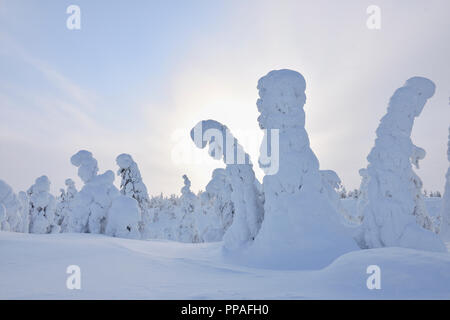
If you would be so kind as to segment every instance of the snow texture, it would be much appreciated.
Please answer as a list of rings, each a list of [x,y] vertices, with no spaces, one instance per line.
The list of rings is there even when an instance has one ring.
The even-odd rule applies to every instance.
[[[312,269],[324,267],[344,253],[357,249],[355,242],[340,223],[340,215],[331,201],[319,169],[319,163],[309,145],[309,140],[305,127],[305,114],[303,109],[306,99],[305,92],[306,84],[302,74],[291,70],[276,70],[270,72],[258,81],[259,98],[256,104],[261,115],[257,118],[261,129],[267,129],[265,135],[271,134],[271,129],[279,129],[279,169],[276,174],[264,176],[263,184],[265,197],[264,210],[264,220],[258,235],[249,250],[241,255],[240,260],[248,258],[249,264],[270,268],[291,269]]]
[[[374,146],[367,158],[369,163],[367,169],[360,171],[363,178],[361,189],[362,193],[359,208],[363,217],[362,236],[359,240],[360,245],[365,248],[375,248],[389,246],[396,246],[434,251],[446,251],[445,246],[432,231],[432,224],[425,207],[422,195],[422,182],[412,168],[412,163],[418,168],[419,161],[425,157],[425,150],[414,145],[410,139],[415,117],[419,116],[427,100],[432,97],[435,91],[435,84],[426,78],[414,77],[406,81],[404,86],[396,90],[390,101],[386,115],[382,119],[376,132],[377,136]]]

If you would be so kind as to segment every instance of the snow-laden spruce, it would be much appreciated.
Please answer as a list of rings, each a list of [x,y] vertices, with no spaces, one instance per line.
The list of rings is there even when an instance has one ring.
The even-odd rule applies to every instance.
[[[226,126],[214,120],[205,120],[199,122],[191,131],[191,137],[198,148],[204,148],[209,143],[209,154],[216,159],[222,159],[226,165],[226,172],[227,178],[231,187],[231,201],[234,207],[234,212],[233,221],[231,225],[223,236],[225,250],[234,250],[247,245],[254,240],[260,228],[264,215],[261,201],[257,187],[255,175],[249,155],[245,153],[242,147]]]
[[[305,90],[306,84],[302,74],[291,70],[278,70],[270,72],[258,81],[259,98],[256,104],[260,113],[258,120],[261,129],[266,129],[264,142],[270,140],[271,129],[279,130],[279,168],[277,173],[264,176],[263,185],[265,198],[264,209],[264,220],[255,241],[247,253],[253,264],[269,267],[286,269],[297,268],[322,268],[344,253],[357,249],[355,242],[340,223],[340,216],[330,199],[319,168],[319,162],[310,147],[309,140],[305,127],[305,113],[303,107],[306,100]],[[261,151],[267,147],[262,145]]]
[[[29,233],[36,233],[44,234],[48,233],[60,233],[60,227],[57,223],[55,214],[56,208],[56,200],[54,196],[50,194],[50,182],[47,176],[43,175],[35,180],[35,184],[30,187],[27,192],[29,200],[29,214],[30,218]]]
[[[67,227],[66,232],[73,232],[104,233],[105,229],[107,216],[113,200],[120,195],[119,191],[113,184],[115,176],[113,172],[109,170],[102,174],[98,175],[98,170],[97,162],[89,151],[82,150],[71,157],[71,163],[78,168],[78,175],[84,183],[83,188],[75,196],[73,200],[73,207],[66,223]]]
[[[194,193],[190,190],[191,182],[187,176],[188,175],[183,175],[184,185],[181,189],[180,208],[179,206],[178,211],[176,214],[179,218],[178,241],[184,242],[193,243],[201,242],[200,238],[198,234],[196,217],[197,218],[199,203],[198,199]]]
[[[358,207],[363,218],[362,233],[358,243],[364,248],[373,248],[391,246],[395,246],[434,251],[446,251],[445,247],[436,234],[426,229],[431,229],[430,221],[421,194],[422,182],[412,168],[412,164],[418,166],[419,161],[425,157],[425,150],[414,145],[410,139],[415,117],[419,116],[427,100],[432,97],[435,91],[435,84],[426,78],[414,77],[406,81],[404,86],[396,90],[390,100],[386,115],[381,119],[380,124],[376,132],[377,136],[374,146],[367,158],[369,163],[366,169],[360,170],[363,179],[361,187],[362,195]]]
[[[5,221],[3,222],[3,226],[1,230],[19,232],[23,232],[27,231],[28,225],[24,225],[25,220],[21,213],[21,204],[19,200],[15,194],[13,190],[7,183],[0,179],[0,202],[4,207]]]
[[[442,238],[446,240],[450,240],[450,165],[446,174],[446,181],[444,193],[442,200],[441,213],[441,220],[440,233]],[[449,139],[448,143],[447,156],[448,161],[450,162],[450,126],[449,129]]]
[[[137,164],[129,154],[121,154],[116,158],[116,162],[119,167],[117,175],[121,177],[120,190],[120,194],[134,198],[138,203],[139,208],[141,212],[142,218],[139,229],[143,232],[145,231],[146,227],[150,222],[149,210],[150,206],[150,199],[148,193],[147,188],[142,179],[140,171]]]
[[[56,218],[59,225],[61,225],[61,232],[66,232],[67,228],[67,224],[70,219],[69,217],[72,213],[73,205],[73,200],[78,192],[75,186],[75,182],[71,179],[66,179],[65,181],[66,189],[60,189],[60,195],[57,199],[58,202],[56,210]]]

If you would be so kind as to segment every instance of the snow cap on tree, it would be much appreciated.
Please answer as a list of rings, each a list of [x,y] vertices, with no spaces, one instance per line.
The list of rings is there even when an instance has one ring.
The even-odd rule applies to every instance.
[[[97,160],[93,156],[91,152],[85,150],[81,150],[71,157],[71,162],[74,166],[78,167],[78,174],[81,179],[84,183],[88,182],[97,175],[99,169],[98,168]]]

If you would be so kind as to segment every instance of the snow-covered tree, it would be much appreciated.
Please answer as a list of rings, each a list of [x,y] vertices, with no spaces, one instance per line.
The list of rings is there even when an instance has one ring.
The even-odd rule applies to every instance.
[[[29,203],[29,213],[30,219],[29,232],[41,234],[50,233],[60,233],[60,228],[55,220],[56,200],[54,196],[50,194],[50,181],[47,176],[43,175],[35,180],[35,184],[30,187],[27,192]]]
[[[169,198],[165,197],[162,195],[150,198],[150,212],[151,222],[146,226],[145,233],[145,238],[162,239],[177,241],[179,236],[179,216],[178,216],[180,205],[180,198],[172,194]]]
[[[10,226],[8,222],[5,206],[1,203],[0,204],[0,230],[3,231],[10,231]]]
[[[98,169],[97,162],[89,151],[82,150],[71,157],[71,163],[78,168],[78,175],[84,183],[83,188],[75,196],[72,202],[74,204],[68,217],[67,223],[63,223],[67,226],[66,232],[86,233],[104,233],[105,229],[107,216],[113,200],[120,194],[119,191],[113,184],[115,176],[113,172],[109,170],[102,174],[97,175]]]
[[[232,223],[234,212],[234,205],[231,200],[231,193],[232,189],[227,176],[226,169],[218,168],[212,172],[212,178],[206,187],[206,191],[200,194],[201,210],[200,218],[197,219],[197,226],[200,238],[205,242],[221,241],[226,231]]]
[[[182,242],[195,243],[200,242],[200,238],[198,234],[196,219],[196,215],[198,214],[198,210],[199,204],[198,199],[194,193],[190,189],[191,183],[189,179],[186,175],[183,175],[184,185],[181,190],[181,194],[179,212],[177,215],[180,221],[178,233],[178,240]]]
[[[105,234],[115,237],[135,239],[141,239],[141,234],[139,229],[139,225],[142,220],[141,212],[137,201],[131,197],[123,195],[120,195],[114,199],[110,208],[106,225]]]
[[[204,148],[209,143],[209,154],[216,159],[223,159],[226,165],[225,170],[228,182],[231,187],[231,201],[234,207],[234,212],[232,224],[227,230],[223,237],[225,250],[234,250],[247,245],[254,240],[259,230],[264,217],[264,213],[254,171],[249,155],[245,153],[242,147],[226,126],[214,120],[207,120],[201,121],[191,130],[191,137],[198,148]]]
[[[75,186],[75,182],[71,179],[66,179],[65,181],[66,189],[60,189],[60,195],[57,199],[58,203],[57,204],[56,215],[58,223],[61,227],[61,232],[66,232],[67,228],[67,224],[70,219],[70,215],[72,214],[73,200],[78,192]]]
[[[377,136],[374,146],[367,158],[369,163],[367,169],[360,171],[363,178],[361,186],[362,195],[360,199],[361,203],[358,207],[363,217],[362,236],[359,240],[360,246],[367,248],[372,248],[390,246],[396,246],[435,251],[445,251],[445,246],[434,233],[425,228],[430,228],[429,219],[422,197],[422,182],[412,168],[412,163],[417,167],[420,160],[425,157],[425,150],[414,145],[410,139],[415,117],[419,116],[426,102],[435,93],[435,84],[426,78],[414,77],[406,81],[404,86],[396,90],[390,101],[386,115],[382,119],[376,132]]]
[[[121,194],[134,198],[138,203],[142,215],[143,221],[139,222],[141,232],[144,232],[145,228],[150,222],[149,210],[150,206],[150,200],[146,186],[143,181],[138,166],[131,156],[127,154],[121,154],[116,158],[116,162],[119,167],[117,175],[121,177],[120,190]]]
[[[27,193],[23,191],[18,192],[19,209],[19,213],[21,217],[22,223],[21,222],[20,232],[27,233],[29,233],[30,216],[29,215],[29,199]]]
[[[441,218],[441,222],[440,233],[443,239],[450,240],[450,165],[446,174],[446,181],[444,193],[442,200]],[[449,139],[448,143],[447,156],[448,161],[450,162],[450,126],[449,129]]]
[[[270,144],[271,152],[275,152],[278,141],[279,161],[278,171],[264,177],[263,184],[265,199],[264,207],[265,215],[261,228],[253,244],[249,249],[248,256],[254,263],[277,268],[314,268],[323,267],[344,253],[357,249],[354,241],[340,222],[340,215],[329,198],[319,168],[319,162],[310,147],[309,140],[305,127],[305,113],[303,107],[306,100],[305,90],[306,84],[302,74],[291,70],[276,70],[270,72],[258,81],[259,98],[256,104],[260,113],[258,120],[261,129],[265,129],[265,136],[261,147],[260,165],[264,170],[268,165],[261,158],[266,156],[263,151],[269,148],[263,144],[273,140],[277,131],[280,140]]]
[[[0,180],[0,204],[4,204],[6,219],[9,226],[9,231],[22,232],[22,218],[20,212],[20,203],[17,198],[11,187],[4,181]]]

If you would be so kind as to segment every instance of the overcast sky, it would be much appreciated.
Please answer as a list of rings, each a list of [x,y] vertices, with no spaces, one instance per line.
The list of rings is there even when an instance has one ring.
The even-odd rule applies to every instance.
[[[436,94],[426,105],[413,130],[413,142],[428,152],[418,172],[428,190],[442,190],[448,163],[446,157],[447,138],[450,121],[450,18],[450,1],[362,1],[274,1],[189,0],[185,1],[62,1],[0,0],[0,177],[18,191],[27,189],[38,176],[45,174],[51,179],[53,192],[64,186],[65,178],[75,178],[78,188],[82,185],[69,158],[80,149],[90,150],[99,163],[100,171],[117,170],[114,158],[121,153],[130,153],[139,165],[150,194],[179,193],[185,172],[191,179],[193,190],[204,189],[214,168],[222,166],[221,162],[208,158],[204,149],[199,151],[189,139],[189,130],[201,119],[215,119],[227,125],[256,162],[261,136],[257,121],[257,80],[271,70],[285,68],[293,69],[303,74],[307,82],[306,125],[312,147],[323,169],[332,169],[338,173],[347,189],[359,187],[360,181],[358,170],[367,165],[367,156],[374,143],[375,131],[393,92],[412,76],[426,76],[437,84]],[[81,8],[81,30],[68,30],[66,8],[73,3]],[[366,25],[368,5],[377,5],[381,10],[381,30],[369,30]],[[180,156],[180,152],[192,154],[192,162]]]

